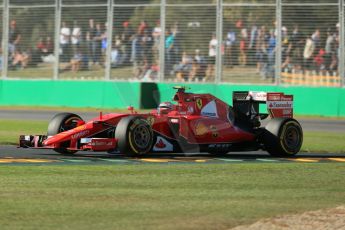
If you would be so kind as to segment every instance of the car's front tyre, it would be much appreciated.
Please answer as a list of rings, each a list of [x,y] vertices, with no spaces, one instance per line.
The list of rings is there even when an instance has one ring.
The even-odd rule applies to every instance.
[[[153,146],[154,138],[153,132],[151,127],[145,119],[138,117],[133,116],[129,116],[121,119],[117,125],[115,132],[115,137],[118,142],[118,150],[123,154],[127,156],[138,156],[143,155],[149,152]]]
[[[53,136],[57,134],[74,128],[77,127],[78,123],[79,122],[84,120],[78,115],[71,113],[59,113],[54,116],[50,121],[48,126],[47,135],[49,136]],[[78,151],[72,151],[67,149],[69,146],[69,142],[63,142],[65,143],[61,143],[59,148],[54,149],[54,151],[58,152],[58,153],[66,155],[70,155],[75,153]]]

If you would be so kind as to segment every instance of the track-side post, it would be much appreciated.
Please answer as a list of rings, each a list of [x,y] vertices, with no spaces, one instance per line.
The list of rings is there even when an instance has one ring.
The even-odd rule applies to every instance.
[[[113,0],[108,0],[107,19],[107,26],[106,30],[107,32],[106,37],[107,35],[107,41],[105,66],[105,80],[110,80],[111,74],[111,55],[112,45],[113,21],[113,12],[114,14]]]
[[[59,72],[60,52],[60,42],[59,40],[60,36],[61,18],[62,4],[62,0],[56,0],[55,5],[56,3],[55,10],[55,23],[54,50],[55,61],[54,64],[54,71],[53,80],[58,80],[59,76]]]
[[[8,70],[8,60],[9,52],[7,46],[8,48],[9,36],[9,0],[3,0],[3,16],[2,18],[3,22],[2,24],[3,28],[2,47],[3,47],[2,54],[2,79],[6,79],[7,78]]]
[[[274,73],[275,78],[275,82],[273,82],[277,85],[280,85],[281,66],[282,58],[282,34],[282,0],[277,0],[276,3],[276,30],[277,34],[276,41],[275,68],[275,75]]]

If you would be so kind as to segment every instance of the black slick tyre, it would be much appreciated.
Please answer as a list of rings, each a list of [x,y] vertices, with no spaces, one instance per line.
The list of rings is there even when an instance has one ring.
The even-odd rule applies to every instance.
[[[145,119],[138,117],[133,116],[129,116],[121,119],[117,125],[115,132],[115,137],[118,142],[118,150],[123,154],[127,156],[138,156],[143,155],[149,152],[153,145],[153,140],[154,138],[151,126],[148,123]]]
[[[79,121],[83,121],[81,117],[75,114],[71,113],[59,113],[54,116],[50,121],[48,127],[47,134],[48,136],[52,136],[57,134],[74,128],[77,127],[77,122]],[[68,145],[69,147],[69,142],[64,142],[66,143],[61,143],[61,144],[60,148],[57,148],[53,150],[61,154],[68,155],[73,154],[78,151],[73,151],[67,150]]]
[[[267,124],[264,131],[263,136],[262,142],[263,142],[265,148],[269,154],[273,156],[286,157],[293,156],[299,152],[301,148],[303,141],[303,133],[302,128],[298,121],[294,119],[290,118],[274,118]]]

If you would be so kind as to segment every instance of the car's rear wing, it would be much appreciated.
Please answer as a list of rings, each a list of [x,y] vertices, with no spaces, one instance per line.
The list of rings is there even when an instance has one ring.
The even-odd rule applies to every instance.
[[[293,95],[286,95],[280,92],[273,92],[251,91],[234,91],[233,94],[233,107],[238,110],[250,117],[256,116],[265,117],[265,113],[260,113],[260,104],[266,104],[268,113],[272,118],[276,117],[280,117],[293,118]]]

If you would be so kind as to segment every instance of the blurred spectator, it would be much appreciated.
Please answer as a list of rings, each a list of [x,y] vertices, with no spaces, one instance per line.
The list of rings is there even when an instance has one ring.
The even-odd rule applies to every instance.
[[[131,55],[130,62],[134,63],[133,64],[133,65],[137,65],[139,61],[139,57],[140,51],[139,53],[140,48],[140,44],[139,40],[140,38],[138,34],[133,34],[131,37]]]
[[[239,64],[242,66],[246,66],[247,64],[247,49],[248,33],[246,28],[245,27],[241,27],[243,28],[240,28],[240,41],[239,52],[240,50],[239,57]]]
[[[151,66],[152,62],[152,53],[153,39],[151,35],[148,30],[145,30],[140,42],[141,48],[141,60],[146,64],[150,66]]]
[[[83,43],[80,46],[79,50],[79,54],[81,57],[80,70],[85,71],[85,70],[89,70],[89,57],[87,53],[88,53],[88,49],[87,44]]]
[[[100,23],[96,23],[96,26],[94,32],[93,30],[92,43],[92,56],[93,64],[101,64],[102,50],[102,41],[104,37],[104,32],[103,34],[102,28]]]
[[[9,52],[10,54],[14,54],[14,53],[16,49],[20,45],[21,37],[21,33],[17,27],[17,25],[16,20],[11,20],[9,30],[9,42],[8,46]]]
[[[46,54],[54,54],[54,44],[51,37],[49,36],[47,36],[46,39],[45,43],[46,51],[47,51]]]
[[[327,36],[326,40],[325,49],[326,54],[330,54],[336,51],[336,35],[332,33],[331,28],[328,28],[327,32]]]
[[[208,72],[207,77],[209,78],[214,77],[214,71],[216,60],[217,51],[218,41],[216,38],[216,36],[213,32],[212,37],[212,38],[209,43],[209,47],[208,62]]]
[[[113,41],[113,45],[112,47],[110,61],[111,59],[111,67],[114,68],[121,66],[124,62],[124,58],[123,60],[124,54],[123,56],[124,52],[125,51],[121,50],[122,45],[122,41],[119,35],[116,35]]]
[[[256,23],[255,21],[252,25],[249,38],[249,42],[248,46],[247,55],[248,56],[247,61],[251,65],[255,63],[256,45],[258,33],[258,25],[257,27]]]
[[[336,25],[336,31],[335,35],[336,43],[336,54],[338,59],[339,59],[340,49],[339,51],[340,36],[339,29],[340,25],[338,22]]]
[[[282,41],[281,45],[282,45],[281,49],[282,55],[282,60],[284,61],[289,54],[290,52],[290,38],[289,36],[287,27],[283,26],[282,29],[282,35],[281,37]]]
[[[106,57],[106,53],[108,42],[107,43],[108,29],[108,25],[107,21],[104,25],[104,31],[103,29],[101,44],[102,42],[101,48],[102,58],[102,62],[105,63]]]
[[[26,68],[27,67],[30,60],[30,57],[28,53],[26,52],[22,52],[18,47],[11,56],[10,59],[11,60],[10,67],[11,70],[22,69]]]
[[[176,79],[179,81],[187,81],[189,78],[190,80],[190,75],[192,68],[193,59],[186,53],[188,52],[183,52],[180,63],[176,66],[175,71],[176,75]]]
[[[313,40],[309,35],[306,39],[305,46],[303,54],[304,59],[303,64],[304,62],[304,69],[308,72],[310,70],[311,70],[313,63],[313,57],[315,49],[315,45]]]
[[[318,73],[323,72],[324,72],[326,68],[325,65],[325,58],[324,60],[325,55],[325,51],[322,47],[321,49],[319,49],[314,58],[315,69]]]
[[[121,53],[119,49],[119,46],[115,45],[114,45],[111,52],[111,67],[114,68],[118,67],[122,64],[121,61]]]
[[[336,55],[335,55],[337,51],[336,36],[336,34],[332,32],[331,28],[328,28],[327,31],[327,36],[325,46],[325,52],[324,59],[325,70],[329,72],[333,72],[334,70],[334,66],[337,66]]]
[[[153,30],[152,32],[153,42],[153,48],[152,46],[153,53],[153,57],[156,62],[159,60],[159,55],[160,39],[162,31],[161,27],[160,26],[160,22],[161,21],[157,20],[156,25]]]
[[[123,21],[123,28],[121,36],[121,47],[123,64],[127,65],[130,64],[130,63],[132,48],[133,30],[131,29],[129,25],[129,21],[125,21],[124,23]]]
[[[167,30],[166,34],[165,47],[165,56],[166,54],[165,61],[165,70],[166,74],[169,74],[172,69],[173,63],[173,54],[174,41],[175,37],[173,32],[170,32],[170,34]]]
[[[47,36],[45,40],[42,49],[37,53],[40,53],[40,57],[43,62],[46,63],[53,63],[55,61],[54,50],[54,45],[52,40],[50,36]],[[34,56],[35,56],[34,54],[32,58],[33,60],[35,59]]]
[[[36,48],[39,55],[42,56],[47,56],[54,53],[53,46],[53,44],[51,40],[51,37],[47,36],[45,40],[44,39],[43,37],[40,37],[38,43],[36,44]]]
[[[232,68],[234,64],[233,59],[233,52],[236,40],[236,34],[230,27],[229,29],[226,36],[225,43],[225,59],[224,61],[226,66],[230,67]]]
[[[42,56],[44,55],[47,50],[46,47],[43,37],[40,37],[36,45],[36,48]]]
[[[270,37],[268,41],[268,48],[267,50],[268,54],[268,58],[267,73],[264,79],[267,78],[271,78],[273,82],[274,78],[274,74],[275,72],[274,68],[275,64],[276,46],[276,40],[275,31],[272,29],[270,32]]]
[[[92,58],[93,65],[94,64],[95,64],[97,60],[96,57],[96,48],[94,44],[94,39],[96,32],[95,24],[94,23],[94,19],[90,18],[92,19],[89,19],[89,24],[88,29],[87,29],[85,38],[88,50],[88,56]]]
[[[76,55],[80,47],[82,34],[81,28],[78,23],[79,22],[75,20],[73,23],[73,28],[72,33],[71,40],[73,51],[73,55]]]
[[[284,62],[282,63],[281,68],[283,72],[292,73],[292,72],[294,68],[293,64],[291,60],[291,57],[290,56],[286,56],[286,58]]]
[[[88,55],[86,55],[88,48],[86,44],[82,44],[77,48],[76,53],[71,58],[71,59],[67,66],[66,64],[64,67],[61,71],[67,71],[69,70],[75,73],[82,70],[88,70],[88,66],[89,60]]]
[[[140,80],[145,81],[156,81],[158,79],[159,71],[159,67],[158,63],[153,63],[153,65],[151,67],[147,68],[145,74],[144,72],[142,79]]]
[[[266,74],[268,61],[267,44],[269,37],[268,33],[267,35],[266,27],[264,26],[263,26],[258,30],[258,34],[256,44],[256,53],[255,55],[257,64],[256,65],[257,69],[257,73],[260,73],[261,77],[264,78],[265,78]]]
[[[181,53],[181,49],[182,35],[180,29],[179,31],[179,26],[177,20],[173,25],[171,29],[171,31],[173,34],[174,38],[174,42],[172,47],[171,56],[171,60],[173,65],[177,64],[179,61],[182,54]]]
[[[190,78],[191,80],[202,81],[204,80],[206,76],[207,66],[207,62],[205,58],[205,57],[200,54],[200,50],[196,49],[198,50],[195,50],[195,55],[193,61],[193,65],[191,74]]]
[[[320,48],[320,42],[321,44],[320,39],[320,30],[318,29],[317,28],[313,34],[312,33],[311,39],[313,40],[314,44],[314,45],[316,48]]]
[[[46,39],[46,44],[47,54],[53,54],[54,52],[54,44],[51,37],[48,36]]]
[[[75,53],[71,59],[70,63],[71,67],[71,71],[74,72],[74,73],[79,71],[80,70],[83,56],[81,51],[80,48],[77,47],[75,51]]]
[[[326,72],[327,70],[329,74],[334,76],[338,74],[338,60],[337,56],[335,52],[332,53],[325,56],[325,66]]]
[[[258,28],[256,24],[257,23],[253,23],[252,28],[251,26],[250,39],[248,48],[251,49],[255,48],[256,43],[258,34]]]
[[[70,45],[70,41],[71,31],[66,22],[64,21],[63,20],[60,32],[60,39],[61,57],[61,61],[64,62],[69,62],[71,56]]]
[[[305,41],[305,39],[303,35],[299,30],[299,26],[296,24],[295,23],[293,30],[290,41],[289,50],[289,55],[291,56],[295,63],[299,63],[299,66],[303,61],[303,53]]]
[[[143,35],[145,30],[146,30],[147,26],[147,24],[145,20],[142,20],[139,25],[137,30],[137,34],[142,35]]]

